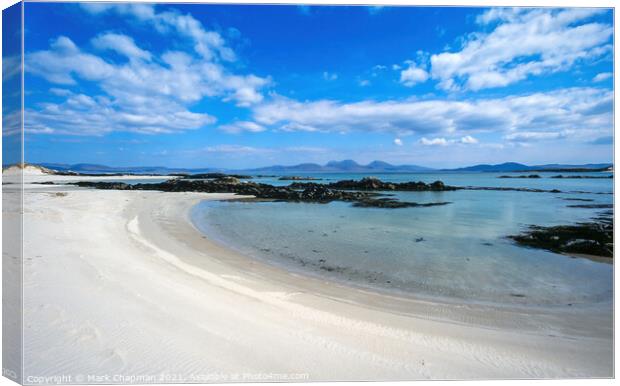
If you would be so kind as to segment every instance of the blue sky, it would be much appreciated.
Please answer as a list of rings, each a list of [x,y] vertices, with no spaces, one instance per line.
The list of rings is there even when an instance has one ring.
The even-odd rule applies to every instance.
[[[490,162],[516,161],[530,164],[604,162],[612,160],[613,110],[613,12],[599,9],[517,9],[493,8],[234,6],[227,5],[63,4],[26,3],[25,8],[26,161],[30,162],[97,163],[116,166],[143,165],[237,168],[349,159],[364,163],[377,159],[393,163],[448,167]]]

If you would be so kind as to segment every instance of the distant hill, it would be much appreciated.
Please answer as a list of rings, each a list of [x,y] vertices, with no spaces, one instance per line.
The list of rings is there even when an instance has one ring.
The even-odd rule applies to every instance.
[[[575,165],[569,164],[551,164],[530,166],[523,164],[511,162],[499,164],[481,164],[467,167],[452,169],[444,169],[441,171],[472,172],[509,172],[532,171],[566,171],[575,170],[579,171],[598,170],[606,169],[612,166],[612,163],[590,164]]]
[[[523,164],[511,162],[493,165],[489,164],[481,164],[467,167],[452,169],[444,169],[442,170],[449,171],[478,172],[502,172],[517,171],[530,170],[531,167]]]
[[[289,166],[281,165],[277,165],[259,168],[238,170],[239,169],[197,168],[193,169],[187,168],[169,168],[161,166],[145,167],[111,167],[103,165],[91,164],[73,164],[43,163],[39,165],[55,170],[65,172],[69,171],[81,173],[121,173],[144,174],[198,173],[221,172],[281,173],[308,172],[357,172],[361,173],[370,172],[378,173],[385,172],[413,172],[432,171],[433,169],[415,165],[394,165],[381,161],[374,161],[366,165],[362,165],[352,160],[345,160],[341,161],[331,161],[324,165],[313,163],[305,163]]]
[[[278,165],[254,169],[244,170],[246,172],[254,172],[273,173],[284,172],[288,173],[293,172],[356,172],[360,173],[373,172],[377,173],[384,172],[417,172],[432,171],[433,169],[416,165],[394,165],[381,161],[374,161],[366,165],[362,165],[352,160],[344,160],[342,161],[331,161],[324,165],[309,163],[287,166]]]
[[[120,173],[143,174],[165,174],[185,173],[189,174],[219,172],[237,172],[261,174],[328,172],[337,173],[400,173],[440,171],[447,172],[514,172],[537,171],[577,171],[604,170],[614,165],[610,163],[586,164],[581,165],[553,164],[530,166],[520,163],[510,162],[499,164],[481,164],[462,168],[437,170],[417,165],[393,165],[383,161],[375,160],[366,165],[360,164],[352,160],[344,160],[340,161],[331,161],[323,165],[312,163],[305,163],[294,165],[275,165],[266,167],[250,169],[192,168],[171,168],[160,166],[130,167],[112,167],[103,165],[82,163],[76,164],[42,163],[38,165],[46,168],[64,172],[91,173],[108,173],[113,174]]]

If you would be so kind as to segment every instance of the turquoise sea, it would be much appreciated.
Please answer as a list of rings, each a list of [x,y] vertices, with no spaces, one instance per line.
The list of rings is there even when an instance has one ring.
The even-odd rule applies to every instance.
[[[499,304],[519,304],[549,306],[577,306],[581,304],[610,304],[613,294],[613,265],[519,246],[505,236],[521,233],[529,225],[559,225],[585,221],[608,209],[573,208],[568,205],[613,203],[613,179],[556,179],[548,177],[564,173],[538,173],[541,179],[500,179],[500,175],[520,175],[528,173],[460,173],[372,174],[384,181],[442,181],[448,185],[469,186],[557,189],[564,193],[538,193],[515,191],[462,190],[443,192],[395,192],[398,199],[423,203],[449,201],[450,205],[404,209],[358,208],[343,202],[324,204],[274,202],[203,202],[193,209],[192,218],[195,225],[212,239],[250,257],[294,271],[362,287],[420,297],[439,298],[450,301],[466,301]],[[368,174],[329,174],[307,173],[303,176],[322,178],[321,183],[347,179],[361,179]],[[292,181],[281,181],[274,177],[253,178],[253,181],[287,186]],[[593,200],[589,202],[566,200],[575,198]],[[609,175],[601,172],[589,175]]]

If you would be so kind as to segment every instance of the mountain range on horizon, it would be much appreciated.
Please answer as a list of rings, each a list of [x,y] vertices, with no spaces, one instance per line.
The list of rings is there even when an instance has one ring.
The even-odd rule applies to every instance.
[[[538,171],[557,171],[570,169],[593,170],[599,170],[613,167],[613,163],[563,164],[548,164],[531,166],[519,163],[509,162],[498,164],[479,164],[466,167],[447,169],[437,169],[416,165],[395,165],[382,161],[377,160],[364,165],[352,160],[343,160],[341,161],[330,161],[324,165],[313,163],[303,163],[295,165],[276,165],[258,168],[246,169],[200,168],[171,168],[162,166],[114,167],[103,165],[82,163],[78,164],[43,163],[37,164],[50,169],[65,172],[69,171],[83,173],[124,173],[147,174],[198,173],[221,172],[272,173],[318,172],[349,173],[403,173],[426,172],[515,172]]]

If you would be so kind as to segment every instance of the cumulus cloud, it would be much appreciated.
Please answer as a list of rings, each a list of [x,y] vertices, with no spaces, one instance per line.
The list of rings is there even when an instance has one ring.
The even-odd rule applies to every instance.
[[[591,21],[592,17],[604,11],[597,9],[576,8],[568,9],[538,9],[518,8],[512,9],[494,8],[479,16],[478,21],[483,27],[492,29],[487,33],[483,32],[473,33],[466,37],[460,51],[439,53],[431,56],[431,76],[439,82],[439,87],[449,90],[465,89],[476,90],[510,85],[529,76],[564,71],[580,60],[593,60],[611,52],[612,46],[610,40],[613,34],[613,27],[607,24]]]
[[[108,13],[114,13],[132,18],[137,22],[143,23],[153,27],[161,34],[182,36],[188,39],[193,43],[195,51],[207,60],[221,59],[227,61],[232,61],[237,58],[233,50],[227,46],[225,40],[218,32],[206,30],[201,23],[189,14],[184,14],[174,10],[161,12],[157,12],[154,4],[81,4],[80,6],[89,13],[96,15]]]
[[[223,62],[234,57],[227,52],[225,43],[219,34],[208,31],[192,16],[170,11],[157,13],[153,5],[139,4],[84,4],[84,9],[93,14],[100,14],[112,12],[125,16],[136,22],[149,24],[173,42],[189,38],[193,44],[189,50],[181,50],[182,45],[175,44],[175,49],[155,54],[139,46],[130,35],[106,32],[92,38],[91,45],[95,50],[77,46],[69,37],[60,36],[53,40],[48,49],[26,53],[25,62],[26,70],[29,74],[41,77],[54,84],[69,89],[83,81],[93,82],[100,95],[89,95],[94,102],[89,112],[83,104],[77,111],[76,95],[69,96],[62,104],[44,103],[29,110],[25,117],[25,129],[31,133],[61,132],[67,134],[101,134],[116,130],[153,133],[195,129],[215,122],[215,116],[191,112],[191,105],[206,98],[215,98],[241,106],[247,107],[262,101],[264,97],[261,90],[272,82],[269,78],[263,78],[252,74],[242,75],[231,72]],[[93,117],[101,117],[107,112],[112,123],[107,126],[77,119],[79,113]],[[61,119],[55,112],[67,108],[67,119]],[[111,50],[126,59],[117,60],[107,54]]]
[[[504,97],[457,100],[432,99],[422,100],[413,99],[398,101],[366,101],[349,103],[327,100],[303,102],[279,96],[253,107],[253,117],[257,123],[277,130],[331,132],[343,133],[356,131],[393,133],[398,136],[414,134],[430,137],[459,137],[462,144],[472,144],[475,140],[473,134],[481,132],[493,132],[511,134],[522,132],[561,132],[574,129],[575,136],[597,133],[609,134],[613,126],[613,93],[608,90],[592,88],[569,88],[540,93]]]
[[[462,137],[459,142],[465,144],[477,144],[478,142],[479,141],[475,138],[469,135],[465,135],[467,136]]]
[[[102,50],[112,50],[130,59],[142,59],[147,61],[151,59],[151,54],[147,51],[143,50],[136,46],[132,38],[124,35],[113,33],[106,33],[98,36],[92,40],[92,44],[96,47]]]
[[[610,72],[603,72],[605,73],[600,73],[596,75],[593,79],[593,82],[601,82],[606,80],[612,78],[613,74]]]
[[[408,87],[412,87],[416,84],[425,82],[429,78],[429,74],[423,69],[416,66],[415,63],[411,63],[405,70],[401,71],[400,76],[400,82],[404,85]]]
[[[422,137],[420,140],[420,144],[427,146],[445,146],[449,143],[448,142],[445,138],[439,138],[427,139],[426,137]]]
[[[195,113],[186,110],[176,103],[157,98],[146,100],[142,104],[124,105],[104,96],[93,97],[82,94],[72,94],[61,104],[44,103],[37,109],[26,109],[25,114],[25,130],[29,134],[103,135],[115,131],[124,131],[148,134],[167,133],[196,129],[215,122],[215,118],[207,114]]]
[[[478,140],[471,136],[469,135],[459,138],[451,139],[447,139],[442,137],[438,138],[428,139],[426,137],[422,137],[419,142],[423,145],[428,146],[446,146],[452,144],[459,144],[466,145],[477,144]]]

